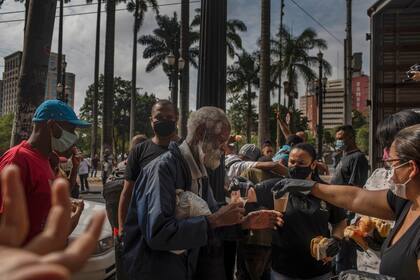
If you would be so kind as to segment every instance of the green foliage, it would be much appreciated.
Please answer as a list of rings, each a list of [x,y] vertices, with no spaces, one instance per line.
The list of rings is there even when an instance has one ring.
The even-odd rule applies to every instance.
[[[232,129],[232,133],[240,135],[246,135],[246,127],[245,123],[247,119],[247,111],[246,109],[248,105],[247,100],[247,95],[242,95],[238,93],[233,93],[228,97],[227,101],[230,105],[227,111],[228,117],[231,123]],[[257,122],[258,116],[255,111],[256,107],[255,105],[252,105],[251,113],[252,111],[251,120],[251,131],[255,133],[257,126]]]
[[[352,124],[354,129],[357,129],[362,127],[366,125],[368,122],[366,118],[360,111],[354,110],[352,112]]]
[[[114,80],[114,94],[113,117],[113,135],[115,149],[116,153],[123,153],[127,151],[129,140],[130,107],[131,87],[131,81],[127,81],[117,76]],[[140,95],[136,95],[135,128],[135,134],[145,134],[150,137],[154,134],[153,133],[149,120],[151,109],[156,100],[155,95],[146,93]],[[82,118],[92,122],[92,111],[94,87],[93,84],[88,87],[84,103],[80,110],[81,116]],[[102,125],[103,101],[103,94],[104,78],[102,74],[99,79],[98,122],[100,128]],[[90,144],[91,134],[90,130],[81,130],[79,145],[85,147],[85,150],[90,150]]]
[[[333,129],[324,129],[324,131],[323,140],[324,144],[330,145],[334,145],[335,141],[335,130]]]
[[[0,155],[2,155],[5,151],[9,149],[10,145],[11,135],[13,120],[14,117],[13,114],[9,114],[1,117],[0,118]]]
[[[356,141],[357,145],[360,150],[365,153],[368,154],[369,150],[369,126],[370,125],[366,124],[358,129],[357,128]]]

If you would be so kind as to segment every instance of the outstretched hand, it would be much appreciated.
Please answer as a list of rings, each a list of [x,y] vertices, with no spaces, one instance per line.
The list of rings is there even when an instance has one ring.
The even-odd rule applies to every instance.
[[[277,227],[278,226],[283,226],[284,221],[283,221],[281,213],[273,210],[258,210],[260,211],[255,211],[248,214],[244,219],[242,226],[245,229],[257,230],[260,229],[273,229]]]
[[[19,173],[19,169],[15,166],[7,166],[1,174],[1,185],[4,201],[0,227],[0,261],[2,265],[0,269],[0,279],[22,280],[55,279],[69,279],[71,273],[80,270],[96,247],[96,243],[99,237],[105,217],[105,213],[98,213],[94,215],[86,231],[65,249],[70,228],[71,205],[68,193],[68,184],[66,180],[60,179],[56,180],[52,187],[52,206],[44,231],[23,248],[19,248],[25,240],[29,229],[29,222],[25,196]]]
[[[311,191],[313,187],[317,182],[305,180],[297,179],[293,179],[287,178],[279,181],[273,186],[272,191],[274,193],[274,197],[277,199],[281,197],[285,194],[291,192],[299,192],[305,194],[309,194]]]

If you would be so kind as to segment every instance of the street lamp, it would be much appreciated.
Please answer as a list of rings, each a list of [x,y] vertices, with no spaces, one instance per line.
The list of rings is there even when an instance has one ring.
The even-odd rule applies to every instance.
[[[167,62],[169,66],[170,71],[169,78],[169,88],[171,92],[171,100],[176,107],[178,107],[178,79],[179,79],[183,78],[181,74],[185,66],[185,61],[182,57],[178,59],[176,57],[173,53],[172,50],[169,55],[167,57]]]

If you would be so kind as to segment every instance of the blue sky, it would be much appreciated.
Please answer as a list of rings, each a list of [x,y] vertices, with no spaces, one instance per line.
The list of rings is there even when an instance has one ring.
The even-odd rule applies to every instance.
[[[93,82],[94,47],[96,15],[84,15],[86,16],[68,17],[64,19],[64,52],[67,56],[68,64],[67,71],[76,73],[76,89],[75,106],[77,110],[83,103],[87,86]],[[333,38],[289,0],[285,0],[285,15],[284,22],[295,35],[300,34],[306,27],[312,27],[318,32],[319,36],[327,41],[329,47],[325,54],[326,59],[333,65],[333,73],[331,78],[343,78],[343,46]],[[345,35],[345,23],[346,19],[345,0],[294,0],[317,19],[337,37],[343,41]],[[228,18],[242,19],[248,27],[248,31],[242,34],[245,50],[250,51],[256,50],[260,31],[260,0],[228,0]],[[131,37],[132,23],[132,16],[125,11],[117,13],[115,67],[115,75],[131,80],[131,59],[132,41]],[[353,52],[363,52],[364,72],[369,73],[369,42],[365,41],[365,34],[369,32],[369,18],[366,10],[377,0],[353,0]],[[151,73],[145,73],[144,69],[147,62],[139,55],[137,84],[145,91],[152,92],[161,98],[166,98],[169,94],[167,77],[160,68]],[[0,23],[0,74],[3,70],[3,57],[17,50],[22,49],[23,39],[23,23]],[[280,0],[272,0],[272,33],[277,32],[279,25],[279,18]],[[139,34],[149,34],[156,26],[154,16],[149,13]],[[192,110],[195,106],[196,81],[196,70],[191,70],[190,104]],[[6,12],[23,10],[23,5],[10,0],[6,0],[0,12]],[[95,11],[97,6],[66,8],[65,13],[73,13]],[[102,26],[101,73],[103,69],[103,64],[105,21],[105,13],[102,17]],[[175,11],[179,12],[179,5],[161,7],[160,14],[171,14]],[[8,15],[0,15],[0,21],[14,19],[23,18],[23,14],[12,14]],[[57,46],[57,26],[55,26],[52,50],[56,52]],[[158,4],[177,3],[181,0],[158,0]],[[191,18],[194,13],[194,9],[200,7],[199,3],[192,3],[191,8]],[[71,4],[83,4],[86,0],[72,0]],[[299,87],[300,94],[304,94],[302,82]],[[138,54],[142,53],[143,49],[140,45]],[[124,8],[122,4],[117,8]],[[314,50],[314,54],[319,51]]]

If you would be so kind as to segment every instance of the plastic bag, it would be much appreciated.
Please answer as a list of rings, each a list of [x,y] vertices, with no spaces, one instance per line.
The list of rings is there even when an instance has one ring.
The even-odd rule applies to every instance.
[[[181,189],[176,189],[176,203],[175,216],[177,220],[193,217],[202,216],[206,216],[211,214],[211,212],[206,201],[194,193],[189,191],[185,191]],[[169,252],[171,252],[178,255],[183,254],[187,250],[173,250]]]

